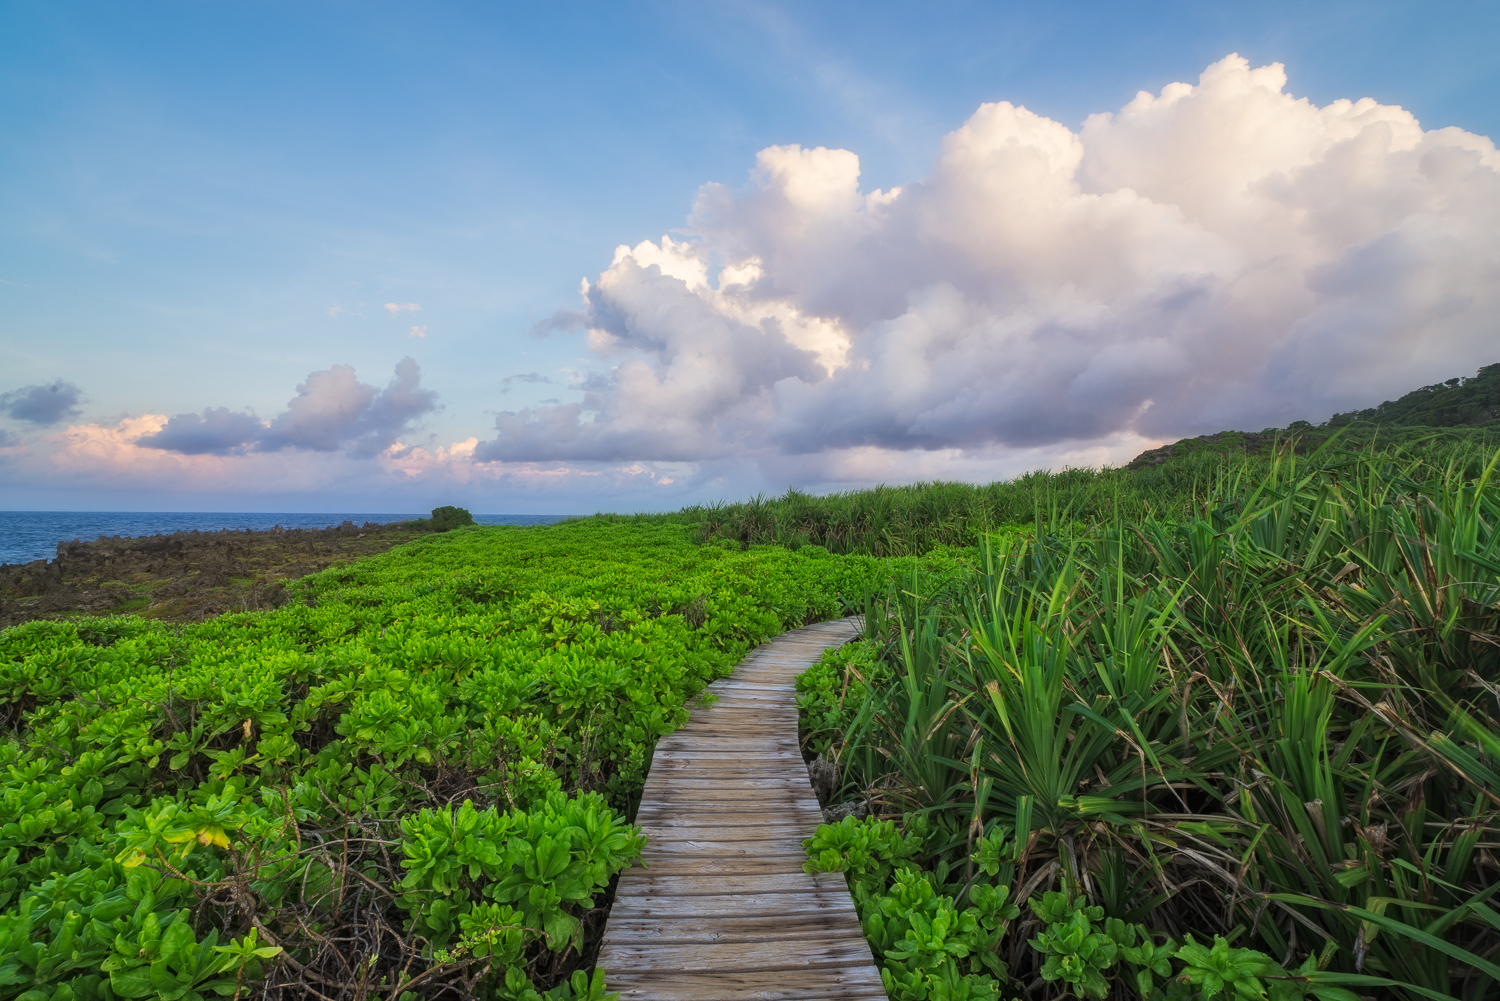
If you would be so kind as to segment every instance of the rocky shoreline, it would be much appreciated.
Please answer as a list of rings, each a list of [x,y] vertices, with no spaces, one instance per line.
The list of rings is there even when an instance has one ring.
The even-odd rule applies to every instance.
[[[117,537],[58,543],[56,559],[0,565],[0,629],[33,620],[88,615],[131,614],[168,621],[199,621],[222,613],[278,607],[291,599],[284,588],[287,582],[360,557],[379,553],[427,533],[426,527],[407,522],[357,525],[349,522],[323,529],[224,530],[216,532],[191,531],[137,538]]]

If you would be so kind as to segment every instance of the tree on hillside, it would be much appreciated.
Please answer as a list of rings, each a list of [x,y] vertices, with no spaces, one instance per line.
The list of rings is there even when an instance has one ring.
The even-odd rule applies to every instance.
[[[1373,408],[1334,415],[1328,422],[1329,427],[1339,427],[1358,421],[1387,425],[1439,427],[1473,426],[1500,419],[1500,363],[1480,367],[1476,376],[1468,378],[1456,377],[1441,383],[1425,386],[1404,395],[1395,401],[1386,401]]]

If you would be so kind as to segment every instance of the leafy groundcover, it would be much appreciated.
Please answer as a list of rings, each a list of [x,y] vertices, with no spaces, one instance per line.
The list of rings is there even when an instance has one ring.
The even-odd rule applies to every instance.
[[[833,557],[822,551],[689,544],[683,526],[582,522],[544,528],[462,528],[299,582],[292,605],[180,627],[131,618],[29,623],[0,633],[0,999],[268,997],[554,999],[603,996],[603,978],[585,974],[601,917],[596,904],[643,844],[628,822],[655,739],[685,722],[690,701],[756,643],[788,628],[845,613],[840,595],[860,595],[879,569],[871,557]]]

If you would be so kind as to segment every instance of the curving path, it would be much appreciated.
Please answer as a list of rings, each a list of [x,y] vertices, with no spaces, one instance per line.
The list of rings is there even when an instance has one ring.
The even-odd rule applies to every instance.
[[[610,989],[629,1001],[801,1001],[885,999],[885,992],[841,874],[805,874],[802,843],[823,819],[798,747],[793,679],[826,650],[858,635],[852,619],[794,629],[753,650],[730,677],[711,684],[718,703],[695,710],[686,725],[657,744],[636,820],[649,837],[643,858],[648,868],[622,873],[598,958]]]

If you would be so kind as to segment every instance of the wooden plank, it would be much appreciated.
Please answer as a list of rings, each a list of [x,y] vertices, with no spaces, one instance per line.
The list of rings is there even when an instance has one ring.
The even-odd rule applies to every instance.
[[[665,738],[658,744],[657,752],[672,756],[697,753],[704,755],[727,756],[742,753],[760,753],[773,752],[794,755],[800,758],[800,754],[795,737],[783,742],[770,742],[759,736],[739,737],[724,736],[713,741],[711,750],[698,751],[683,743],[668,744]],[[694,737],[694,743],[703,743],[698,737]]]
[[[716,971],[732,969],[742,973],[760,971],[801,972],[873,963],[872,954],[862,935],[834,938],[785,936],[759,941],[711,943],[648,941],[616,946],[611,955],[616,966],[625,968],[647,966],[654,971],[671,973]]]
[[[757,769],[746,767],[734,780],[734,785],[737,789],[784,791],[798,796],[811,792],[804,768],[801,775],[789,768],[778,774],[767,774]],[[721,765],[715,773],[707,775],[701,770],[664,769],[659,772],[652,771],[657,779],[655,785],[660,792],[680,788],[689,790],[710,789],[722,784],[723,780],[715,776],[730,776],[733,770]]]
[[[688,919],[707,922],[730,919],[779,918],[816,915],[826,913],[855,915],[855,908],[847,893],[821,892],[792,896],[757,897],[740,894],[724,894],[677,898],[651,898],[617,899],[610,913],[609,921],[651,918],[664,921]]]
[[[809,822],[813,825],[806,835],[811,838],[821,820],[821,810],[817,808],[815,798],[777,804],[774,808],[742,802],[737,809],[732,802],[708,803],[650,804],[638,813],[638,823],[678,819],[689,819],[698,824],[720,823],[726,826],[737,826],[789,824],[801,825]]]
[[[801,825],[792,826],[776,825],[719,825],[685,822],[680,826],[670,826],[661,823],[641,824],[648,838],[656,843],[700,841],[714,843],[771,842],[794,841],[799,845],[809,836]]]
[[[648,838],[677,839],[738,840],[772,838],[786,838],[800,834],[802,838],[811,837],[811,833],[805,832],[803,823],[795,817],[782,817],[774,819],[741,817],[739,823],[727,822],[733,818],[699,815],[663,814],[654,819],[638,818],[637,822],[646,831]]]
[[[754,818],[754,822],[803,822],[802,814],[815,818],[822,816],[815,797],[810,790],[806,797],[784,798],[775,790],[763,790],[768,801],[774,797],[776,802],[743,800],[737,808],[732,800],[724,800],[713,803],[702,797],[704,789],[679,789],[678,793],[685,802],[645,804],[638,812],[638,817],[663,817],[696,816],[705,821],[717,817],[728,824],[743,824]],[[814,820],[814,830],[819,821]]]
[[[684,896],[757,893],[803,893],[818,890],[846,889],[842,874],[814,874],[783,872],[748,874],[654,874],[649,870],[631,869],[627,877],[622,876],[617,888],[617,896],[625,892],[640,893],[650,896],[680,895]]]
[[[822,820],[822,812],[810,808],[794,811],[782,811],[774,815],[735,814],[702,809],[684,809],[677,812],[667,812],[668,808],[660,807],[637,819],[643,827],[660,828],[675,822],[679,826],[737,828],[752,828],[769,827],[789,823],[796,823],[800,832],[797,842],[812,837]]]
[[[694,706],[687,725],[658,742],[635,819],[649,838],[642,860],[647,866],[622,873],[598,960],[610,989],[637,1001],[781,1001],[872,1001],[885,996],[842,874],[805,874],[802,842],[813,835],[822,818],[797,741],[797,710],[792,681],[828,648],[846,642],[855,633],[848,620],[797,629],[751,652],[730,677],[711,684],[715,704]]]
[[[725,856],[703,856],[693,853],[691,859],[683,858],[686,853],[650,860],[650,872],[659,877],[678,876],[710,876],[722,879],[771,875],[789,874],[798,871],[791,862],[783,858],[762,858],[756,857],[740,858]]]
[[[679,750],[658,751],[653,758],[650,770],[658,770],[678,768],[695,768],[716,765],[727,765],[734,766],[742,763],[749,767],[778,767],[802,762],[802,754],[791,747],[783,750],[763,750],[759,749],[738,751],[717,749]]]
[[[788,935],[829,940],[861,937],[859,927],[848,922],[843,912],[827,911],[810,915],[805,913],[750,917],[737,916],[712,919],[691,916],[626,918],[610,915],[617,934],[628,934],[638,943],[725,945],[730,944],[775,942]]]
[[[650,871],[662,872],[661,863],[673,860],[693,859],[738,860],[752,859],[760,861],[774,860],[785,867],[785,871],[801,871],[805,858],[800,852],[775,841],[761,842],[724,842],[683,841],[669,842],[642,856]]]
[[[792,813],[762,814],[694,809],[684,806],[674,807],[652,804],[645,813],[637,815],[637,824],[652,829],[714,827],[756,827],[773,828],[787,826],[801,829],[809,822],[814,826],[804,832],[804,837],[811,837],[821,821],[821,811],[800,811]]]
[[[788,844],[786,838],[754,840],[712,840],[705,838],[682,838],[657,841],[657,846],[666,845],[671,847],[665,850],[675,854],[684,850],[707,856],[751,856],[763,858],[777,857],[794,860],[798,869],[807,859],[798,842],[795,848]],[[762,840],[779,847],[770,849]]]
[[[677,809],[691,809],[703,812],[743,809],[769,818],[783,812],[806,809],[817,815],[822,815],[815,796],[810,789],[803,792],[787,786],[774,785],[746,788],[721,784],[709,783],[704,785],[668,784],[665,789],[690,802],[681,804]]]
[[[610,989],[621,991],[622,1001],[776,1001],[883,1001],[887,997],[872,963],[870,969],[873,977],[857,970],[819,971],[816,977],[806,974],[789,976],[773,972],[716,971],[712,973],[658,973],[648,977],[622,976],[618,985],[610,983]]]

